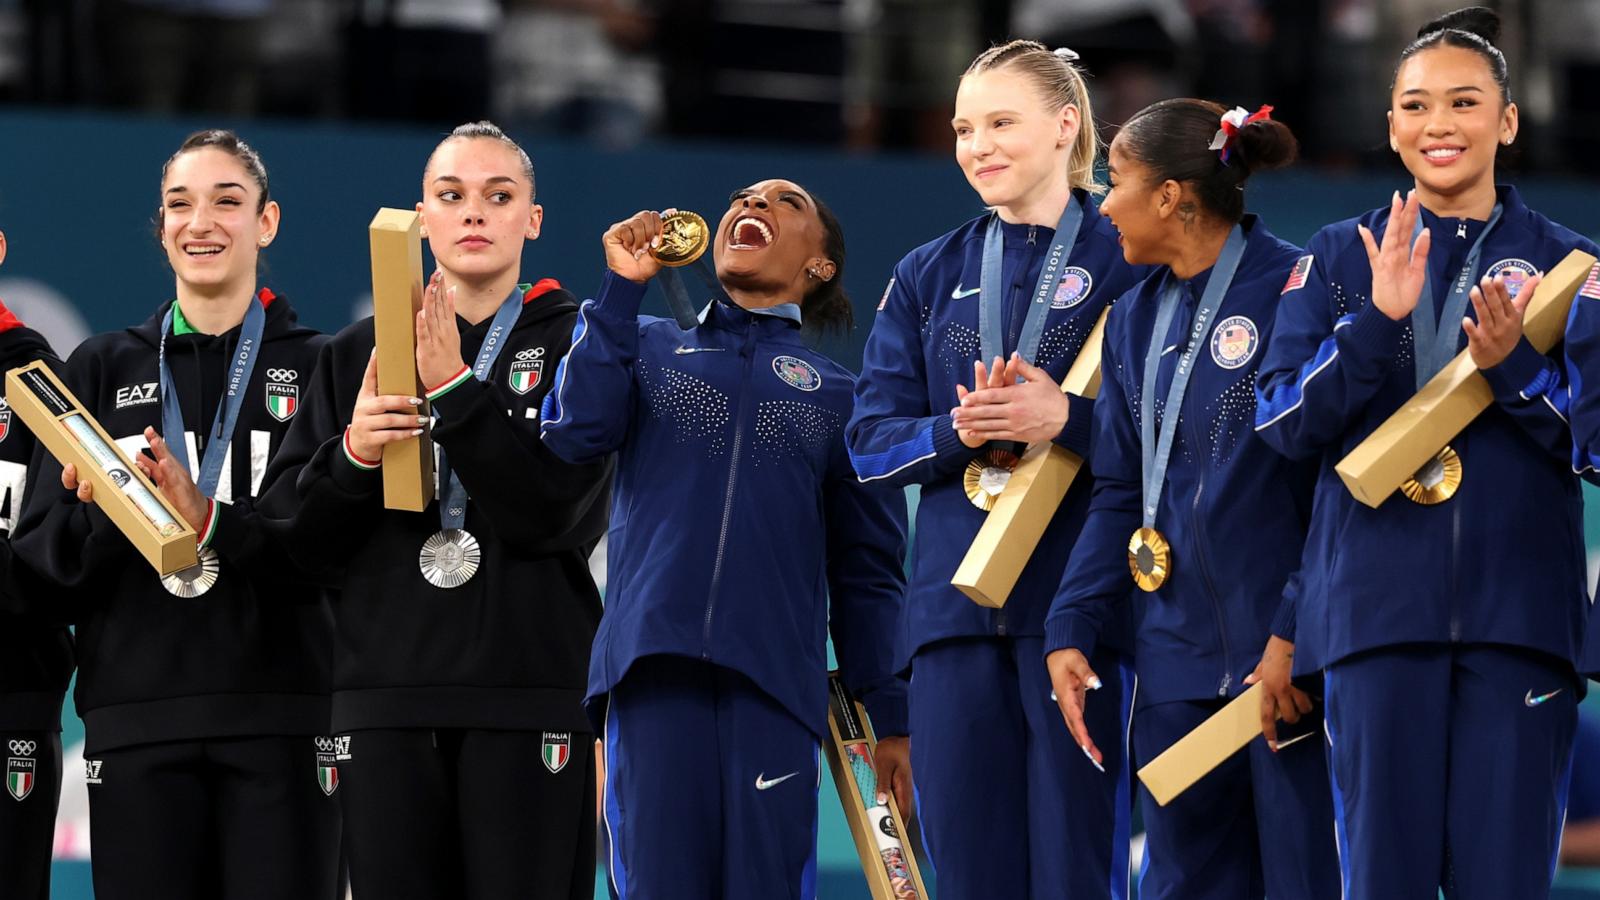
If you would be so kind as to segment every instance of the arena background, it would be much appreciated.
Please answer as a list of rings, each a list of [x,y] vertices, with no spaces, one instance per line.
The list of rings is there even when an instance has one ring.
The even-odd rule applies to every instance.
[[[262,152],[285,215],[263,281],[293,300],[307,324],[332,332],[369,308],[366,225],[376,208],[415,203],[425,156],[451,123],[492,114],[526,145],[535,162],[546,230],[524,253],[526,278],[555,277],[581,297],[593,291],[604,266],[599,237],[607,225],[643,207],[679,206],[718,216],[731,189],[769,176],[795,179],[829,201],[844,224],[849,251],[845,282],[856,303],[857,328],[825,346],[854,367],[890,269],[904,252],[982,211],[949,155],[948,101],[965,60],[992,39],[1024,33],[1078,46],[1093,71],[1098,116],[1107,132],[1150,98],[1195,93],[1246,106],[1273,101],[1305,141],[1305,164],[1252,183],[1249,204],[1280,236],[1302,243],[1317,227],[1377,205],[1409,180],[1383,147],[1388,71],[1408,29],[1455,4],[1416,0],[1173,0],[966,2],[959,0],[767,0],[761,2],[401,0],[391,8],[451,6],[444,19],[418,19],[409,38],[439,38],[458,55],[487,51],[488,63],[441,96],[418,85],[448,62],[425,54],[374,63],[372,34],[403,45],[405,26],[363,21],[355,0],[0,0],[0,227],[9,239],[0,297],[66,354],[87,334],[139,322],[171,295],[172,282],[152,233],[160,165],[188,132],[203,127],[235,127]],[[1498,3],[1508,22],[1507,48],[1524,113],[1521,147],[1506,172],[1532,208],[1600,240],[1600,120],[1592,87],[1600,73],[1600,1]],[[56,898],[90,898],[87,804],[80,766],[82,726],[68,709],[66,781],[57,833]],[[851,842],[830,781],[821,788],[820,895],[828,900],[866,896]],[[156,55],[190,56],[210,54],[209,67],[188,59],[188,90],[164,93],[147,70]],[[1600,876],[1565,870],[1558,897],[1600,897]],[[197,44],[163,45],[159,55],[116,43],[169,37],[185,27]],[[1591,560],[1600,559],[1600,504],[1588,514]],[[194,91],[194,80],[229,82],[217,97]],[[377,87],[352,66],[389,73]]]

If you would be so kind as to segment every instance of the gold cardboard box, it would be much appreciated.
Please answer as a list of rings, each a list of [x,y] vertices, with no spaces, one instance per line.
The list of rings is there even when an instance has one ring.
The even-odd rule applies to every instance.
[[[1494,401],[1491,387],[1477,369],[1468,351],[1464,350],[1337,464],[1336,471],[1355,498],[1365,505],[1376,508]],[[1524,334],[1535,348],[1545,353],[1562,338],[1572,300],[1595,263],[1595,257],[1576,249],[1546,275],[1525,309]]]
[[[378,394],[425,398],[417,414],[426,416],[430,411],[416,370],[415,317],[421,307],[424,282],[419,213],[413,211],[381,207],[369,226]],[[418,437],[385,445],[382,461],[384,504],[387,509],[423,511],[434,497],[434,456],[430,434],[426,431]]]
[[[1081,457],[1047,440],[1030,445],[999,496],[950,582],[976,603],[991,608],[1003,607],[1043,534],[1084,463]],[[1109,307],[1099,318],[1062,383],[1062,391],[1093,399],[1099,393],[1102,343]]]
[[[171,504],[127,456],[42,360],[8,371],[5,378],[6,401],[49,452],[64,465],[74,464],[80,479],[92,482],[95,502],[161,576],[167,576],[198,564],[197,535]]]
[[[877,785],[874,765],[876,740],[870,729],[864,707],[852,696],[838,671],[829,672],[829,726],[831,738],[826,747],[828,761],[873,900],[925,900],[929,897],[920,874],[904,823],[890,787]],[[876,795],[880,790],[889,795],[887,807],[876,804]],[[865,785],[857,777],[858,770],[872,781]]]
[[[1260,710],[1263,687],[1258,682],[1137,771],[1138,776],[1161,807],[1167,804],[1262,733]]]

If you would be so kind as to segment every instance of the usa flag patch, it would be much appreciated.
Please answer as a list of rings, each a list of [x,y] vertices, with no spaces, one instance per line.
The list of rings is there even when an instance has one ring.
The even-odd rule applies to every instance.
[[[1592,266],[1586,280],[1579,291],[1579,297],[1600,300],[1600,262]]]
[[[1299,258],[1294,265],[1280,295],[1305,287],[1314,259],[1314,255],[1308,254]]]

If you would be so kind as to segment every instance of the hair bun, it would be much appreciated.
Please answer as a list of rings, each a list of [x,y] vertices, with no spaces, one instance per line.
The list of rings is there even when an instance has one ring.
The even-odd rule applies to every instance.
[[[1442,15],[1423,26],[1417,33],[1417,37],[1421,38],[1443,30],[1457,30],[1476,35],[1491,45],[1497,45],[1501,28],[1501,17],[1492,9],[1480,6],[1459,9]]]
[[[1283,123],[1269,118],[1263,118],[1243,125],[1239,128],[1234,144],[1239,164],[1243,166],[1247,173],[1282,168],[1291,164],[1298,156],[1298,142],[1289,127]]]
[[[1066,47],[1059,47],[1052,51],[1054,55],[1069,62],[1074,62],[1080,60],[1080,55],[1075,51]]]

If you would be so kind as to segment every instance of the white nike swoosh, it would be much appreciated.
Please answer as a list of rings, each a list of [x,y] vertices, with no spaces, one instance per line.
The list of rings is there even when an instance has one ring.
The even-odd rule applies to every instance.
[[[798,775],[798,771],[770,780],[764,780],[764,773],[758,774],[755,784],[757,791],[765,791],[773,787]]]
[[[1525,705],[1528,707],[1537,707],[1552,698],[1561,693],[1563,689],[1558,689],[1542,695],[1534,696],[1530,688],[1525,697]]]
[[[681,346],[675,349],[674,353],[678,355],[684,355],[703,352],[724,352],[726,348],[702,347],[693,347]]]
[[[981,292],[981,287],[963,291],[959,282],[951,294],[952,300],[958,300]]]
[[[1278,742],[1277,749],[1280,751],[1287,747],[1313,736],[1316,732],[1309,731],[1290,739]]]

